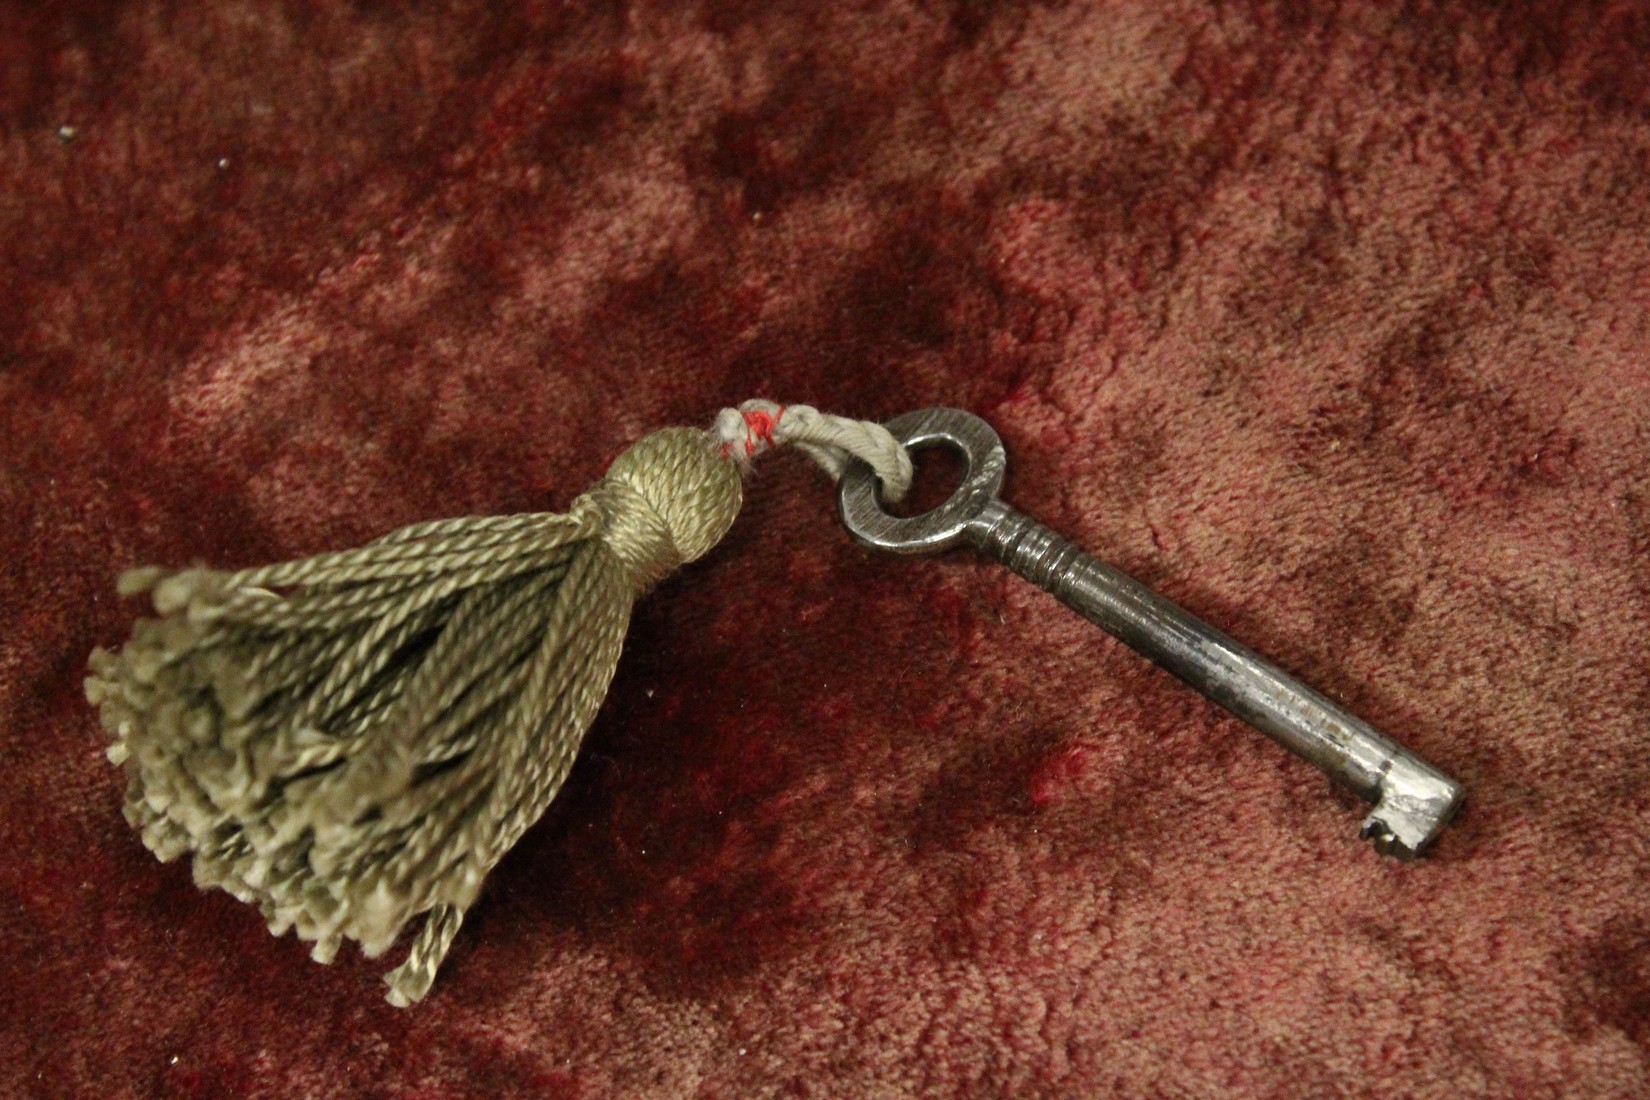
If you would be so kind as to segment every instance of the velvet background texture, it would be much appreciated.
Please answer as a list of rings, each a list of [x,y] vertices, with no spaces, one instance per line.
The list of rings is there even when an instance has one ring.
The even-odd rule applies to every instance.
[[[0,18],[0,1095],[170,1097],[1627,1097],[1650,1092],[1650,9],[1639,3],[1140,2],[1084,3],[81,2],[4,2]],[[764,462],[729,540],[640,604],[614,688],[561,799],[496,871],[428,1001],[400,1012],[353,947],[325,968],[226,894],[197,892],[185,864],[159,865],[120,818],[121,779],[80,686],[90,648],[120,642],[143,607],[114,596],[114,576],[136,563],[247,565],[353,545],[421,518],[564,508],[629,441],[755,395],[876,419],[939,403],[988,417],[1008,446],[1008,499],[1288,667],[1469,785],[1469,804],[1426,862],[1398,864],[1356,839],[1362,803],[1003,570],[966,555],[895,560],[850,544],[825,477],[794,456]]]

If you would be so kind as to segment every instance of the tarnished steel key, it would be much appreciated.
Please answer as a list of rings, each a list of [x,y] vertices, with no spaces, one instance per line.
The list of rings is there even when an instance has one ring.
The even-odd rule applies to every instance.
[[[946,445],[960,453],[968,466],[960,486],[947,501],[926,513],[906,518],[884,511],[870,469],[857,461],[843,475],[839,491],[840,516],[855,540],[870,548],[904,554],[935,552],[966,544],[991,555],[1162,667],[1375,805],[1360,833],[1384,853],[1410,859],[1424,850],[1449,821],[1464,796],[1461,785],[1310,687],[1120,571],[1092,557],[998,499],[1007,461],[996,432],[982,419],[957,409],[935,408],[905,414],[885,426],[912,450]]]

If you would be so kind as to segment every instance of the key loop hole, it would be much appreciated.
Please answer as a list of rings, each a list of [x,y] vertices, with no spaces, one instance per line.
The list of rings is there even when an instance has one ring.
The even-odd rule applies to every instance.
[[[867,465],[856,461],[843,473],[838,492],[839,514],[854,540],[866,547],[895,553],[912,554],[937,552],[966,542],[969,526],[995,500],[1001,488],[1006,467],[1006,457],[999,437],[987,422],[962,410],[940,407],[907,413],[884,424],[897,440],[913,451],[943,446],[961,455],[966,467],[961,483],[949,498],[931,510],[909,517],[892,516],[882,505],[875,476]]]

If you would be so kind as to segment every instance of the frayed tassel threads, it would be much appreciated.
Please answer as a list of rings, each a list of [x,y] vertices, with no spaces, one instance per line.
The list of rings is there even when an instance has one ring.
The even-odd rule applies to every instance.
[[[139,621],[123,649],[93,653],[86,690],[113,739],[107,755],[127,772],[126,817],[162,861],[192,853],[195,881],[258,906],[274,934],[295,931],[324,963],[350,938],[371,958],[388,950],[410,920],[426,917],[405,963],[388,975],[390,1001],[404,1006],[423,998],[486,874],[555,797],[611,680],[635,597],[678,565],[706,553],[730,527],[742,500],[738,469],[698,431],[672,428],[639,441],[566,514],[457,519],[408,527],[361,548],[241,572],[132,570],[119,581],[123,594],[149,593],[160,619]]]

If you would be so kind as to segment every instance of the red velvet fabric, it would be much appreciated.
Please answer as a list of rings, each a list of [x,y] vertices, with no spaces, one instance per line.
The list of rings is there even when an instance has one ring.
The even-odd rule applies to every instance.
[[[1650,1095],[1650,485],[1650,10],[1640,3],[577,4],[10,2],[0,6],[0,939],[0,1093],[37,1096],[1601,1096]],[[1356,840],[1357,800],[1008,574],[965,556],[897,561],[850,545],[823,477],[796,458],[765,463],[730,539],[641,604],[612,694],[564,794],[495,874],[428,1002],[404,1012],[383,1003],[379,961],[315,965],[244,906],[153,860],[119,816],[122,782],[79,686],[91,647],[120,641],[141,609],[113,595],[115,574],[136,563],[245,565],[354,544],[419,518],[564,507],[629,440],[757,394],[872,418],[943,402],[989,417],[1010,451],[1008,498],[1314,682],[1470,785],[1469,805],[1426,863],[1396,864]]]

